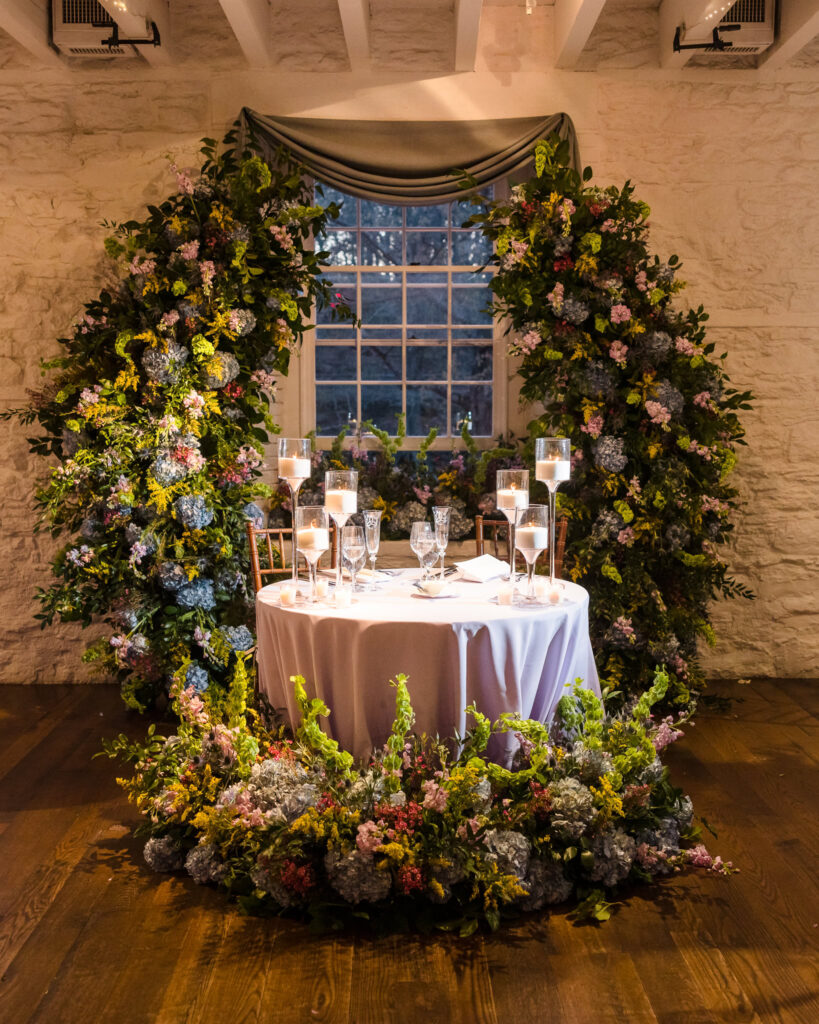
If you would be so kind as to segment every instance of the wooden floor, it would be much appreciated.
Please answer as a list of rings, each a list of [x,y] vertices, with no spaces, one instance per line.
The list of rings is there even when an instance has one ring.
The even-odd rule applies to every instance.
[[[633,892],[604,926],[573,926],[562,911],[464,941],[453,938],[314,936],[295,922],[241,917],[219,892],[148,872],[128,831],[136,819],[114,782],[108,759],[90,760],[102,737],[123,730],[140,735],[146,724],[122,710],[116,691],[108,687],[0,687],[0,1023],[5,1024],[176,1024],[180,1022],[294,1024],[305,1022],[464,1024],[541,1024],[545,1022],[698,1024],[702,1022],[819,1022],[819,825],[819,682],[754,682],[750,686],[719,684],[714,691],[744,698],[726,713],[705,712],[670,756],[675,778],[721,835],[709,845],[742,868],[731,880],[695,874]]]

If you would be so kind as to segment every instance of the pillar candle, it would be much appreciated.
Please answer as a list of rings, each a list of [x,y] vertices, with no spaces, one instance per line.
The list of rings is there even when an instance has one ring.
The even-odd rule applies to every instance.
[[[498,509],[507,509],[528,508],[529,504],[529,494],[528,490],[511,488],[507,489],[501,489],[496,492],[496,503]]]
[[[297,547],[301,550],[325,551],[329,549],[329,530],[321,527],[306,527],[297,531]]]
[[[306,479],[310,477],[311,473],[311,464],[310,459],[293,457],[280,457],[278,463],[278,473],[280,478],[285,479]]]
[[[516,533],[516,545],[521,551],[532,550],[540,551],[545,550],[548,546],[548,536],[549,530],[545,527],[533,526],[518,526]]]
[[[346,513],[351,514],[357,512],[357,491],[344,489],[326,491],[324,506],[328,513]]]
[[[570,461],[566,460],[550,459],[536,462],[536,479],[543,482],[554,481],[564,481],[570,479]]]

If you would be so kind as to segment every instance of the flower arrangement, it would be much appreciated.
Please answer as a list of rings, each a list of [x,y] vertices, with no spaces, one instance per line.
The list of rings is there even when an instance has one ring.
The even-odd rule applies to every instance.
[[[580,175],[568,167],[568,145],[553,137],[535,145],[535,176],[512,189],[511,198],[471,217],[495,243],[497,271],[492,282],[496,314],[509,318],[512,354],[520,356],[521,398],[544,405],[544,412],[529,425],[530,436],[562,435],[572,439],[572,480],[558,494],[558,509],[570,520],[565,564],[572,578],[590,590],[591,631],[602,682],[612,689],[645,689],[658,665],[666,665],[671,673],[670,701],[684,706],[704,679],[697,661],[697,640],[715,643],[707,606],[716,595],[751,597],[750,591],[730,576],[719,549],[729,539],[738,492],[728,481],[743,434],[737,411],[749,408],[750,392],[733,389],[705,334],[703,309],[680,311],[673,304],[682,287],[676,255],[665,262],[650,256],[647,244],[649,208],[634,197],[632,186],[601,188],[589,185],[590,167]]]
[[[318,277],[322,255],[304,245],[339,210],[315,205],[298,169],[282,159],[274,171],[251,152],[237,152],[231,133],[220,156],[213,140],[203,140],[204,163],[197,177],[177,170],[177,191],[141,221],[114,225],[105,245],[121,276],[90,303],[70,336],[59,340],[64,353],[43,367],[57,373],[26,409],[13,413],[40,426],[31,449],[58,462],[36,493],[39,510],[55,536],[69,536],[52,563],[54,583],[39,593],[42,621],[103,619],[110,633],[91,645],[84,656],[121,680],[126,703],[141,708],[165,691],[183,661],[188,684],[198,690],[227,681],[238,652],[252,646],[245,523],[264,518],[255,500],[271,493],[260,481],[263,445],[274,426],[269,409],[276,373],[286,373],[290,356],[307,328],[313,304],[329,301],[329,284]],[[336,303],[335,314],[344,317],[351,312]]]
[[[685,715],[654,722],[650,709],[665,696],[669,676],[658,670],[651,689],[615,715],[607,714],[601,701],[579,683],[563,698],[553,727],[507,714],[493,724],[472,706],[473,727],[464,738],[447,743],[411,732],[414,718],[405,677],[396,678],[396,716],[388,742],[365,763],[358,763],[323,732],[318,719],[330,713],[321,700],[308,699],[302,677],[293,679],[302,718],[294,734],[271,730],[247,703],[247,675],[239,658],[228,693],[211,689],[200,695],[180,667],[173,693],[180,724],[175,736],[159,736],[151,725],[146,744],[134,743],[123,735],[106,745],[106,754],[133,763],[133,775],[119,781],[144,817],[145,860],[156,871],[186,870],[196,882],[223,885],[248,909],[295,910],[320,920],[387,915],[391,920],[432,921],[468,934],[484,919],[494,929],[506,913],[575,901],[577,914],[606,919],[610,895],[625,882],[646,882],[691,865],[726,874],[733,870],[700,844],[690,800],[671,784],[659,751],[680,737]],[[519,747],[508,769],[486,755],[494,735],[512,732]]]

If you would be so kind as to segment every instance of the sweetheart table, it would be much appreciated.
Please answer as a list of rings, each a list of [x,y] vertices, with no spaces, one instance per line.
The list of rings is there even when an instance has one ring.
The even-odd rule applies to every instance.
[[[402,571],[374,591],[356,592],[354,604],[345,608],[328,603],[282,607],[277,594],[283,583],[262,587],[256,598],[259,686],[274,707],[283,710],[292,723],[298,717],[290,676],[304,675],[308,695],[321,697],[332,711],[325,730],[358,757],[366,758],[373,747],[384,744],[393,722],[395,690],[387,683],[399,673],[406,673],[418,731],[448,739],[456,729],[462,736],[471,723],[463,710],[472,702],[493,721],[504,711],[547,722],[561,696],[578,677],[599,696],[599,684],[588,633],[588,594],[582,587],[565,581],[561,603],[552,605],[509,606],[496,603],[500,580],[481,584],[456,580],[449,588],[455,596],[423,597],[413,586],[419,570]],[[499,762],[508,761],[517,743],[513,735],[494,737],[490,754]]]

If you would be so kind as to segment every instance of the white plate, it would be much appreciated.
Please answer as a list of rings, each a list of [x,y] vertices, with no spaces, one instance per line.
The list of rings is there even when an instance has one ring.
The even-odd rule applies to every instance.
[[[461,596],[459,592],[446,592],[438,594],[429,594],[415,588],[414,587],[411,596],[426,599],[432,599],[432,600],[453,598]]]

